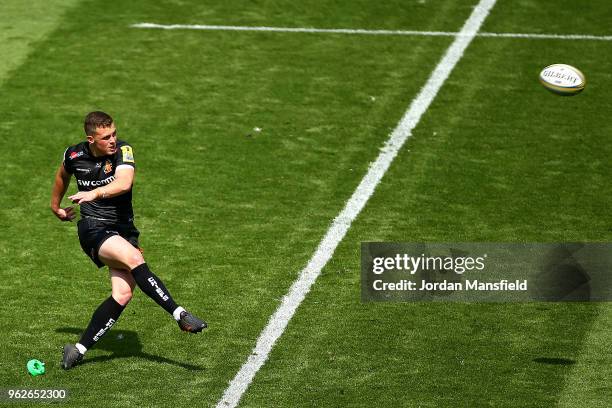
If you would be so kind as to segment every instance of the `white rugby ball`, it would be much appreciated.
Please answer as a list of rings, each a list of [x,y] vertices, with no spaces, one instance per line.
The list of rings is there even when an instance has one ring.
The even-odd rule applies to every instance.
[[[583,73],[578,69],[570,65],[564,64],[554,64],[548,66],[542,70],[539,77],[542,84],[545,88],[554,93],[565,96],[572,96],[581,92],[584,88],[586,84],[586,79]]]

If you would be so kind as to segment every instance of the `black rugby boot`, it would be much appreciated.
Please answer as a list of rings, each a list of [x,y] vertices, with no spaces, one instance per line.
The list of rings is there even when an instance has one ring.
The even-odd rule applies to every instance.
[[[82,361],[84,356],[78,350],[75,345],[71,344],[64,345],[63,354],[63,360],[61,366],[64,370],[68,370],[78,364]]]
[[[200,333],[203,329],[207,328],[207,323],[204,321],[196,317],[190,313],[186,311],[181,311],[180,318],[177,322],[182,331],[186,331],[192,333]]]

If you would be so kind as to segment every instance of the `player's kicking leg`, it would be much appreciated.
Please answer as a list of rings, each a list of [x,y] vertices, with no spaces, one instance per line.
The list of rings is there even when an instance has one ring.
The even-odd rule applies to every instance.
[[[165,310],[173,316],[182,330],[192,333],[198,333],[207,327],[207,323],[193,315],[175,303],[175,302],[163,283],[149,268],[144,259],[140,251],[119,235],[116,235],[107,239],[100,247],[98,254],[99,259],[110,267],[128,270],[139,288]]]

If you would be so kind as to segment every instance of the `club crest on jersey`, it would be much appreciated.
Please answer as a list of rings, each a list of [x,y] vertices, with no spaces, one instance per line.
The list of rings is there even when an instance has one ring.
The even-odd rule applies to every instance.
[[[112,164],[108,159],[105,164],[103,169],[105,174],[107,174],[111,172],[112,170]]]

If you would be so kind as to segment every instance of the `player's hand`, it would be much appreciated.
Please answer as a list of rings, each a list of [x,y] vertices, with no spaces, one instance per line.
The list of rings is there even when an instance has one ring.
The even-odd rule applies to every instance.
[[[69,199],[74,203],[79,205],[83,203],[92,201],[96,200],[98,195],[97,195],[96,191],[91,190],[93,191],[80,191],[75,194],[71,196],[69,196]]]
[[[75,217],[74,208],[75,207],[71,206],[70,207],[62,208],[58,208],[57,210],[53,210],[53,211],[57,218],[61,220],[62,221],[72,221]]]

